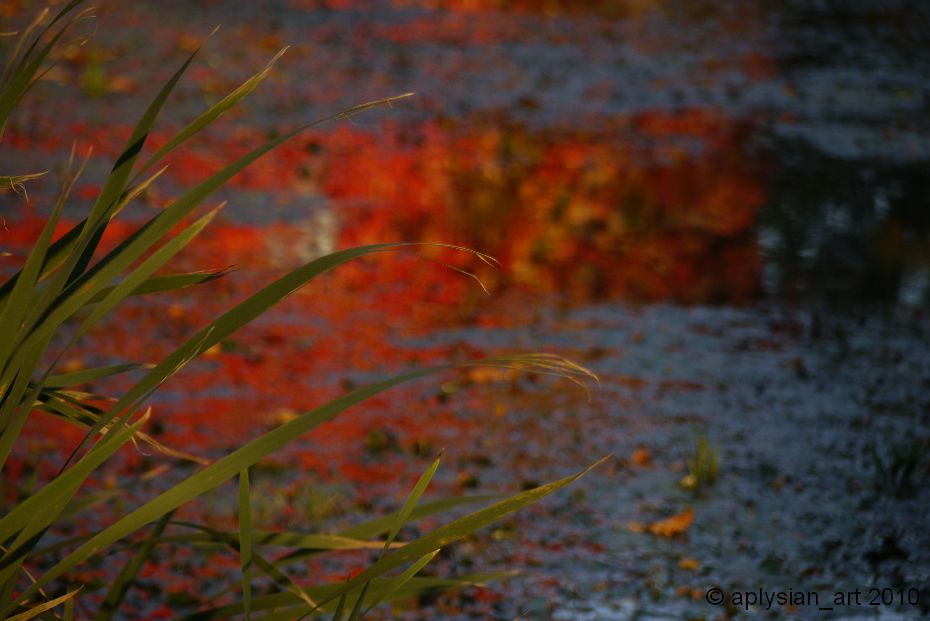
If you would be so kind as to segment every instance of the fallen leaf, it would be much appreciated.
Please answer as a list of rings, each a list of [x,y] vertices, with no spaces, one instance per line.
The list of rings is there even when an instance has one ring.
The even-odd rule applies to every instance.
[[[63,363],[60,370],[64,373],[72,373],[80,371],[86,368],[84,361],[80,358],[74,357],[75,358],[70,358]]]
[[[468,369],[467,374],[469,380],[474,384],[482,384],[499,382],[512,380],[515,376],[515,372],[511,369],[507,369],[491,367],[477,367]]]
[[[295,419],[299,416],[298,412],[293,409],[285,407],[274,413],[270,421],[275,424],[285,424]]]
[[[635,450],[632,455],[632,462],[637,466],[645,466],[649,464],[651,460],[651,456],[648,449],[640,447]]]
[[[681,559],[678,564],[679,567],[690,571],[698,571],[700,567],[700,562],[697,558],[687,557]]]
[[[648,528],[649,532],[655,535],[663,537],[673,537],[683,533],[689,528],[693,520],[693,510],[690,508],[684,512],[650,524]]]

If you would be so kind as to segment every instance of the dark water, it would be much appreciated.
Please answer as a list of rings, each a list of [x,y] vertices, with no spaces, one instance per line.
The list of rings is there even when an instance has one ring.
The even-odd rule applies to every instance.
[[[179,53],[216,22],[224,25],[206,50],[200,85],[187,81],[165,115],[171,125],[187,118],[286,43],[294,45],[274,76],[231,124],[281,129],[359,101],[416,90],[413,100],[352,122],[364,146],[323,137],[304,146],[311,157],[297,163],[310,190],[295,193],[291,183],[259,182],[256,193],[236,201],[228,216],[240,222],[306,221],[308,210],[333,209],[342,224],[341,240],[360,238],[372,211],[392,210],[391,222],[367,235],[467,242],[525,270],[515,281],[541,283],[583,299],[732,303],[764,299],[811,300],[845,308],[847,303],[922,306],[928,297],[927,145],[930,74],[927,6],[915,2],[653,3],[532,4],[480,3],[434,10],[426,3],[269,1],[258,3],[135,3],[130,7],[104,4],[95,40],[36,91],[47,106],[19,116],[23,147],[59,136],[63,119],[96,127],[130,122]],[[98,131],[96,141],[118,146],[112,130]],[[226,148],[219,138],[201,148],[214,156]],[[67,97],[76,85],[91,97]]]

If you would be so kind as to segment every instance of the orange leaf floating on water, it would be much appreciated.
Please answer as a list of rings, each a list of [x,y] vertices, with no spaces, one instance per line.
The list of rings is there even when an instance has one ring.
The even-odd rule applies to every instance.
[[[637,466],[643,466],[648,465],[651,460],[651,456],[648,450],[645,448],[640,447],[635,450],[632,455],[632,462]]]
[[[691,571],[698,571],[700,567],[700,562],[698,559],[690,557],[680,559],[678,566],[683,569]]]
[[[683,533],[688,530],[693,520],[693,510],[690,508],[684,512],[653,523],[648,528],[649,532],[655,535],[665,537],[673,537]]]

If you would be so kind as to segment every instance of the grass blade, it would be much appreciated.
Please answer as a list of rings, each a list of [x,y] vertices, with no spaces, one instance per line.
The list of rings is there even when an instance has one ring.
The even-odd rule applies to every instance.
[[[7,176],[0,176],[0,190],[11,190],[15,193],[24,197],[27,202],[29,201],[28,195],[26,188],[25,183],[44,177],[48,171],[42,171],[44,172],[21,175]]]
[[[408,522],[411,515],[435,474],[440,464],[441,457],[437,457],[424,472],[419,479],[401,509],[397,514],[395,522],[385,542],[384,549],[386,552],[396,538],[401,528]]]
[[[26,321],[27,334],[34,326],[39,326],[40,331],[56,330],[77,308],[70,307],[72,313],[50,317],[47,313],[56,307],[56,298],[66,285],[75,281],[88,265],[119,202],[127,183],[129,176],[147,137],[168,96],[199,51],[199,46],[189,57],[162,88],[136,125],[121,154],[114,165],[87,219],[64,262],[60,274],[52,280],[47,289],[34,305]],[[81,300],[78,308],[87,300]],[[6,306],[13,303],[11,298]]]
[[[438,368],[410,372],[354,391],[284,424],[268,432],[186,479],[117,521],[88,540],[47,571],[20,595],[21,599],[32,597],[38,589],[58,578],[78,564],[171,511],[221,484],[269,454],[279,450],[295,438],[334,418],[346,409],[399,384],[437,372]],[[5,539],[5,533],[20,525],[23,515],[46,500],[39,497],[47,490],[57,484],[55,491],[70,474],[70,482],[78,477],[74,472],[79,465],[100,453],[96,447],[83,459],[53,482],[19,505],[9,514],[0,520],[0,540]],[[111,441],[111,436],[123,435],[112,431],[104,436],[102,442]]]
[[[296,269],[275,281],[203,328],[160,362],[123,395],[106,416],[101,417],[97,424],[91,429],[75,453],[106,425],[126,410],[131,408],[194,358],[221,341],[280,301],[314,277],[355,258],[401,246],[407,244],[379,244],[359,247],[337,252],[314,260]]]
[[[67,256],[79,236],[81,225],[73,228],[50,246],[45,254],[37,280],[40,281],[66,260]],[[85,158],[77,170],[73,172],[76,148],[73,146],[66,166],[65,179],[56,199],[56,209],[63,208],[71,191],[83,172],[87,164],[91,150],[89,150]],[[0,288],[0,309],[6,304],[11,293],[20,279],[23,275],[23,268],[9,279]]]
[[[240,158],[186,193],[131,236],[84,274],[71,282],[62,299],[56,300],[49,315],[44,315],[46,304],[39,304],[39,311],[33,313],[34,324],[41,318],[42,331],[54,330],[100,289],[106,285],[162,237],[192,210],[236,174],[260,157],[304,130],[329,120],[346,119],[374,107],[386,105],[411,95],[407,94],[371,102],[343,110],[336,114],[305,125],[268,142]],[[71,258],[65,265],[64,273],[71,274],[89,260],[86,250],[95,245],[92,238],[99,238],[106,225],[106,219],[110,214],[102,207],[96,217],[92,212],[84,229],[90,229],[91,239],[85,239],[87,230],[82,231],[71,253],[72,257],[82,254],[78,259]],[[117,163],[108,183],[114,178],[116,169],[123,170],[121,162],[132,160],[139,155],[135,147],[130,145]],[[192,58],[174,76],[175,81]],[[93,211],[98,212],[97,206],[103,204],[99,198]],[[148,111],[143,120],[151,116]],[[141,121],[137,130],[145,125]],[[156,106],[153,102],[150,111]]]
[[[356,617],[351,617],[349,621],[356,621],[362,618],[366,615],[374,608],[388,599],[408,583],[437,556],[440,551],[436,550],[422,557],[416,561],[396,578],[388,581],[383,594],[373,599],[372,604]],[[361,597],[356,605],[358,607],[361,601]]]
[[[373,581],[371,591],[372,597],[383,598],[382,602],[408,599],[421,594],[454,588],[482,585],[515,576],[516,572],[486,572],[447,578],[414,577],[391,595],[385,597],[384,592],[393,587],[396,579],[388,579],[378,578]],[[277,611],[258,617],[252,617],[257,621],[292,621],[312,608],[302,603],[291,593],[276,593],[253,597],[252,604],[253,612],[264,611]],[[201,611],[181,617],[178,621],[214,621],[231,618],[241,615],[243,611],[243,604],[239,602]],[[319,599],[328,597],[340,587],[342,583],[328,583],[309,587],[305,590],[311,597]],[[336,610],[337,601],[320,607],[325,610]],[[352,603],[352,596],[346,596],[346,604]]]
[[[0,311],[0,334],[9,335],[19,334],[24,319],[28,313],[42,266],[56,225],[61,214],[63,205],[59,203],[54,210],[31,251],[22,270],[22,274],[13,287],[9,298]],[[0,371],[4,371],[8,366],[16,364],[11,359],[16,338],[5,338],[0,345]],[[0,385],[0,395],[5,390],[6,386]]]
[[[146,421],[149,416],[147,412],[137,422],[114,433],[108,434],[82,459],[66,472],[20,503],[0,519],[0,540],[5,541],[16,538],[0,559],[0,584],[6,584],[17,575],[27,554],[35,547],[44,532],[55,520],[67,506],[88,476],[105,460],[128,441]],[[28,602],[44,585],[42,576],[17,598],[19,602]],[[4,617],[16,603],[12,600],[0,601],[0,618]]]
[[[251,541],[253,548],[266,547],[285,547],[317,552],[366,549],[375,550],[383,548],[384,542],[380,540],[365,540],[326,534],[307,534],[296,532],[280,532],[252,531]],[[209,532],[176,534],[162,537],[158,543],[200,543],[236,541],[236,534],[228,532],[211,530]],[[203,528],[192,524],[177,523],[185,526]],[[403,544],[393,544],[394,548]]]
[[[252,534],[250,500],[249,483],[249,468],[244,468],[239,476],[239,550],[241,563],[242,587],[244,610],[246,621],[251,621],[251,576]]]
[[[77,589],[50,601],[40,604],[23,613],[9,617],[6,621],[26,621],[40,615],[73,598],[81,589]]]
[[[7,388],[0,388],[0,418],[0,472],[4,467],[7,459],[23,427],[31,409],[31,405],[39,395],[40,389],[29,382],[29,378],[33,370],[38,364],[48,344],[49,338],[17,354],[16,368],[12,370],[13,376],[11,385]]]
[[[14,109],[33,84],[35,75],[59,40],[70,27],[81,18],[80,14],[64,24],[54,36],[41,48],[37,48],[40,41],[53,28],[55,24],[78,6],[84,0],[71,0],[38,35],[13,69],[15,52],[3,73],[3,83],[0,89],[0,139],[2,139],[7,120]],[[38,24],[38,20],[29,27],[21,38],[15,51],[18,51]]]
[[[220,278],[227,274],[229,270],[216,270],[210,271],[183,273],[151,277],[145,280],[128,294],[131,296],[138,296],[177,290],[206,283]],[[87,305],[100,303],[115,287],[106,287],[95,296],[87,301]]]
[[[90,557],[178,507],[216,487],[266,456],[281,449],[295,438],[333,419],[348,408],[398,385],[457,366],[500,365],[506,360],[532,369],[534,364],[550,368],[556,365],[557,356],[535,355],[500,357],[458,365],[449,365],[413,371],[371,384],[342,396],[275,428],[227,455],[141,506],[92,537],[51,568],[20,596],[26,600],[38,590]],[[439,547],[443,546],[504,515],[541,498],[572,482],[587,472],[589,468],[576,475],[528,491],[458,520],[388,555],[344,585],[359,586],[368,580],[400,565],[412,562]],[[70,475],[69,482],[78,479],[81,474],[73,474],[77,467],[101,453],[100,445],[110,442],[113,436],[123,437],[124,430],[115,432],[115,426],[76,466],[16,507],[13,512],[0,519],[0,540],[5,540],[5,532],[13,533],[18,525],[21,529],[23,514],[44,502],[36,499],[50,488],[65,485],[62,481]],[[336,253],[343,260],[348,260],[348,254]],[[581,368],[565,361],[566,368]],[[334,255],[325,258],[334,261]]]
[[[136,554],[129,560],[112,585],[95,616],[93,621],[109,621],[114,615],[128,590],[132,586],[144,564],[152,554],[156,541],[164,531],[171,517],[171,513],[164,516],[155,526],[152,533],[141,546]]]
[[[430,553],[461,539],[479,529],[496,521],[502,517],[540,500],[546,496],[572,483],[609,458],[604,457],[578,473],[539,487],[528,490],[458,519],[429,533],[422,537],[387,555],[345,583],[330,598],[320,601],[323,603],[355,588],[374,578],[402,565],[413,562]]]
[[[156,120],[168,97],[202,47],[202,43],[189,56],[160,90],[133,130],[121,154],[117,159],[105,184],[91,210],[87,223],[83,229],[77,245],[81,250],[81,261],[75,265],[76,272],[82,272],[96,248],[96,242],[81,248],[81,241],[91,237],[99,238],[106,226],[107,222],[125,189],[132,169]]]
[[[43,388],[68,388],[89,383],[99,379],[112,376],[134,370],[144,368],[144,365],[133,363],[126,363],[117,365],[87,369],[68,373],[50,376],[43,383]]]
[[[185,127],[166,144],[155,152],[140,168],[137,177],[150,168],[179,146],[211,124],[219,117],[254,91],[268,75],[274,65],[287,50],[286,46],[278,52],[266,65],[263,69],[251,77]]]
[[[475,503],[495,500],[500,497],[496,495],[473,495],[439,500],[427,503],[415,508],[409,517],[408,523],[465,505]],[[338,533],[337,537],[347,537],[353,540],[364,540],[373,538],[389,531],[396,520],[397,512],[372,519]],[[281,557],[274,561],[276,566],[284,566],[313,555],[317,555],[320,551],[312,550],[299,550]],[[380,541],[376,547],[381,547]]]
[[[220,205],[173,238],[151,255],[117,286],[113,287],[110,291],[91,312],[70,340],[72,344],[86,333],[94,324],[105,316],[120,302],[128,296],[140,286],[160,268],[191,242],[212,220],[224,205]]]
[[[317,605],[306,593],[305,590],[298,585],[285,573],[252,549],[248,553],[249,561],[262,571],[278,585],[312,608]],[[214,542],[229,547],[242,554],[242,549],[239,537],[233,534],[221,532],[203,525],[186,522],[172,522],[172,524],[188,527],[200,531],[198,539],[202,541],[205,536],[207,541]],[[174,538],[163,538],[159,543],[177,540]]]
[[[347,593],[344,592],[340,597],[337,604],[336,609],[333,615],[332,621],[342,621],[346,605],[347,599]]]
[[[86,430],[94,426],[98,421],[103,411],[61,391],[42,390],[34,407],[59,417],[68,423]],[[205,458],[169,447],[140,431],[136,435],[133,441],[137,440],[165,456],[206,466],[210,462]],[[92,398],[103,399],[96,395],[88,395]]]
[[[476,495],[456,497],[429,502],[414,508],[408,517],[407,522],[408,523],[468,504],[490,501],[499,499],[498,495]],[[389,531],[396,522],[400,511],[373,519],[340,532],[339,536],[361,539],[372,538]]]
[[[387,537],[379,559],[383,556],[384,552],[388,550],[402,527],[409,519],[410,515],[425,491],[439,467],[441,457],[437,457],[430,465],[421,476],[415,485],[398,514],[396,520]],[[361,615],[361,609],[371,582],[369,581],[364,584],[347,621],[358,621]],[[431,560],[436,553],[432,553],[427,561]]]

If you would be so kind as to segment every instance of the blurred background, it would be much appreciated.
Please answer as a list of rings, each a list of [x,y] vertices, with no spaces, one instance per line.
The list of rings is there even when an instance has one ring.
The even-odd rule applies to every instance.
[[[446,490],[508,490],[543,481],[611,451],[618,459],[572,492],[443,559],[449,568],[526,566],[529,577],[395,610],[411,618],[653,619],[714,618],[727,613],[703,601],[707,586],[835,590],[875,585],[927,588],[930,542],[918,523],[927,504],[930,362],[926,308],[930,290],[930,4],[916,0],[713,0],[137,0],[99,0],[86,45],[66,49],[7,127],[0,158],[5,175],[52,170],[23,196],[3,194],[0,269],[11,271],[38,232],[58,189],[54,178],[75,142],[79,153],[94,149],[76,191],[76,205],[90,206],[139,113],[190,51],[220,24],[170,101],[150,142],[153,148],[290,45],[263,87],[172,160],[166,174],[114,224],[114,238],[134,229],[181,192],[272,135],[365,101],[414,92],[413,98],[301,134],[240,175],[216,199],[230,202],[218,220],[177,264],[187,269],[234,268],[231,274],[189,294],[133,303],[65,363],[72,368],[119,358],[153,359],[210,317],[287,268],[348,245],[396,240],[458,243],[501,260],[496,271],[467,255],[430,249],[355,263],[298,294],[173,382],[155,398],[157,434],[167,443],[213,455],[260,428],[387,372],[436,360],[531,349],[559,352],[593,368],[604,380],[591,402],[574,387],[482,373],[408,390],[328,429],[322,446],[312,438],[268,467],[267,526],[289,520],[327,524],[352,508],[390,508],[435,450],[447,449]],[[1,31],[18,28],[44,3],[0,1]],[[927,608],[883,606],[888,619],[917,619]],[[437,261],[475,272],[492,296]],[[776,618],[824,618],[816,610],[776,611]],[[122,468],[136,468],[148,457],[126,454]],[[183,591],[193,579],[180,572],[173,578]]]

